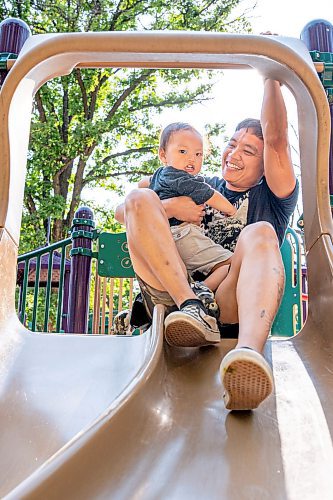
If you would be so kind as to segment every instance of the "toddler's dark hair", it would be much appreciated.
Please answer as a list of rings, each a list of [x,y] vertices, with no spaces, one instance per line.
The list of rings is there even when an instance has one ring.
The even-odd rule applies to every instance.
[[[187,123],[181,122],[176,122],[170,124],[163,129],[161,133],[160,138],[159,148],[165,150],[171,137],[173,133],[183,130],[189,130],[194,132],[201,136],[201,135],[194,127]]]

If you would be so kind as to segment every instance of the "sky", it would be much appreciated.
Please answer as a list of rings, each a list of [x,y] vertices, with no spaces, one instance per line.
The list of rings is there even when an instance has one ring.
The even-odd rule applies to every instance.
[[[237,123],[246,117],[259,118],[263,90],[262,79],[259,74],[254,71],[244,70],[228,70],[223,72],[214,88],[214,98],[210,101],[190,108],[180,112],[167,110],[156,118],[158,124],[162,127],[173,121],[184,121],[189,122],[202,132],[208,115],[212,123],[222,120],[226,124],[225,133],[231,136]],[[305,0],[242,0],[236,11],[243,12],[248,8],[247,17],[253,26],[253,34],[258,34],[267,31],[283,36],[299,37],[302,30],[307,23],[315,19],[325,19],[333,24],[333,17],[332,0],[316,0],[312,2]],[[297,128],[296,106],[293,97],[285,87],[283,91],[288,112],[288,117],[291,125],[290,134],[291,141],[297,149],[297,139],[291,127]],[[114,195],[103,193],[103,198],[110,207],[115,207],[119,202],[119,198]],[[100,201],[102,193],[97,189],[94,196]],[[126,183],[125,192],[129,191],[132,187]],[[297,164],[297,157],[293,161]]]
[[[265,31],[269,31],[277,33],[283,36],[290,36],[298,38],[304,26],[310,21],[314,19],[324,19],[333,23],[333,13],[331,0],[316,0],[312,2],[305,0],[256,0],[256,6],[251,15],[252,18],[251,23],[255,34]],[[254,4],[250,0],[245,0],[241,3],[246,7]]]

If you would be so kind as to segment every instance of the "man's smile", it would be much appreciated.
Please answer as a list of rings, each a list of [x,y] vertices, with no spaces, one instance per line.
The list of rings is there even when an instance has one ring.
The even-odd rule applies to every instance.
[[[230,170],[234,170],[238,171],[242,170],[242,168],[235,164],[230,162],[226,161],[226,167]]]

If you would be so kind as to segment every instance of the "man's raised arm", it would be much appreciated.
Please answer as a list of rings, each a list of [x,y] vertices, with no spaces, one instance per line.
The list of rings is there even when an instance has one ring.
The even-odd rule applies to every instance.
[[[287,114],[285,105],[281,90],[280,83],[274,80],[268,79],[264,81],[264,94],[261,113],[261,123],[263,132],[264,144],[264,167],[266,180],[273,193],[280,198],[287,198],[293,191],[296,184],[296,180],[291,159],[288,135],[288,129]]]

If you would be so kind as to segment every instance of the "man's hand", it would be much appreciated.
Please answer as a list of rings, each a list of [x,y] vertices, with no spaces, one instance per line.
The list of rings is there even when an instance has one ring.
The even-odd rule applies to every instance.
[[[275,36],[279,36],[279,34],[278,33],[274,33],[270,31],[266,31],[264,32],[260,32],[260,35],[268,35]]]
[[[166,212],[168,218],[174,217],[182,221],[195,224],[200,225],[205,212],[204,205],[197,205],[191,198],[184,196],[172,198],[161,201]]]

